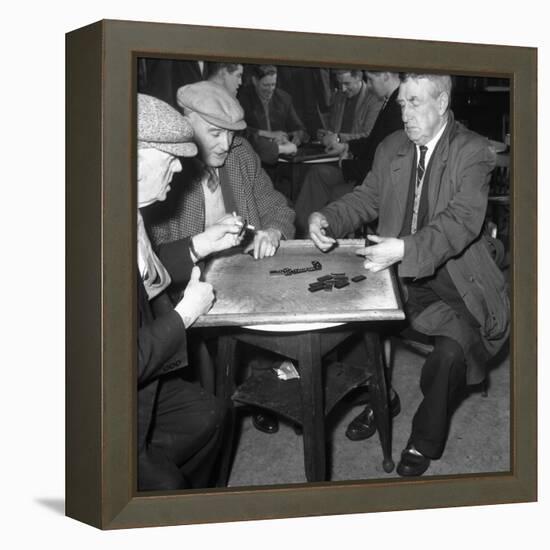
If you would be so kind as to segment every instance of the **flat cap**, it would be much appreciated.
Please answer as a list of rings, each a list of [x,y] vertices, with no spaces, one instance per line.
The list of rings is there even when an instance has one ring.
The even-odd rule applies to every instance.
[[[177,111],[168,104],[152,96],[138,93],[138,129],[137,134],[138,148],[154,148],[173,155],[183,157],[191,157],[197,155],[197,146],[192,142],[193,130],[188,121]]]
[[[229,130],[241,130],[247,127],[244,118],[244,112],[238,101],[233,97],[229,93],[223,86],[209,81],[201,81],[196,83],[184,86],[178,89],[177,94],[177,104],[185,110],[189,110],[195,112],[212,125]]]

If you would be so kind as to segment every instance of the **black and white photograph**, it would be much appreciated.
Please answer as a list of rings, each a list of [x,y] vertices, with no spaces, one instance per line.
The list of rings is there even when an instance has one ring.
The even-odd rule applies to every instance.
[[[546,548],[549,539],[550,481],[548,341],[550,287],[548,281],[549,226],[550,44],[544,4],[533,0],[347,2],[222,0],[191,2],[123,0],[63,5],[24,0],[6,6],[3,34],[3,194],[4,388],[2,399],[3,547],[102,550],[190,548],[236,550],[441,547],[447,550]]]
[[[510,226],[512,141],[511,137],[511,78],[374,66],[306,66],[207,59],[170,59],[165,56],[136,58],[137,299],[139,315],[137,363],[136,449],[138,493],[370,480],[410,480],[443,476],[502,474],[512,470],[511,424],[510,295],[513,237]]]

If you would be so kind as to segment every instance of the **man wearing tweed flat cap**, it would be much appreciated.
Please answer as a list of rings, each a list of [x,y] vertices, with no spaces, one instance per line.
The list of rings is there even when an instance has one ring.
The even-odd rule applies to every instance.
[[[186,331],[200,315],[206,313],[212,305],[214,298],[212,286],[199,280],[200,270],[195,266],[189,253],[179,262],[179,272],[169,273],[154,252],[150,243],[140,209],[166,199],[173,176],[182,171],[181,157],[193,157],[198,151],[192,141],[193,131],[187,120],[177,111],[162,101],[139,93],[138,98],[138,229],[138,299],[139,321],[138,348],[138,487],[140,491],[206,487],[211,483],[211,473],[221,441],[224,421],[225,405],[212,395],[182,378],[182,368],[188,365]],[[183,297],[174,307],[166,291],[171,285],[172,277],[188,281]],[[223,228],[221,239],[234,244],[238,242],[238,226]]]
[[[254,237],[244,251],[252,251],[255,259],[274,255],[282,238],[292,238],[294,234],[294,212],[289,208],[283,195],[274,189],[271,181],[261,166],[261,162],[247,141],[234,133],[245,128],[244,113],[238,101],[223,87],[213,82],[203,81],[180,88],[177,94],[178,102],[192,126],[199,153],[197,158],[191,161],[185,173],[177,176],[187,182],[179,186],[166,203],[157,205],[148,212],[152,238],[162,260],[169,269],[183,253],[184,239],[192,236],[192,243],[199,259],[209,255],[204,240],[198,235],[213,224],[232,218],[233,211],[256,228]]]

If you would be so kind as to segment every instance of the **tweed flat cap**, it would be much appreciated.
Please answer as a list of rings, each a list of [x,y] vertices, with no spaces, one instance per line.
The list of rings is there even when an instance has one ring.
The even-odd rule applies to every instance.
[[[168,104],[154,97],[143,94],[138,94],[138,148],[154,148],[173,155],[183,157],[191,157],[197,155],[197,146],[192,142],[193,130],[188,121],[177,111]]]
[[[247,127],[244,118],[244,112],[238,101],[233,97],[229,93],[223,86],[209,81],[201,81],[196,83],[184,86],[178,89],[177,94],[177,104],[185,110],[189,110],[195,112],[208,122],[218,127],[230,130],[241,130]]]

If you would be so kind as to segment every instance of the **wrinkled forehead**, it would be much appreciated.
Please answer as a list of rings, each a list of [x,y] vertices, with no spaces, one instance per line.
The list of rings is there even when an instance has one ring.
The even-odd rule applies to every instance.
[[[432,81],[426,78],[410,78],[400,84],[397,100],[400,101],[411,101],[416,98],[421,99],[433,98],[437,96],[435,85]]]
[[[159,167],[165,164],[176,156],[166,152],[158,149],[154,147],[144,147],[142,148],[138,148],[138,158],[144,159],[151,163],[158,163]]]

